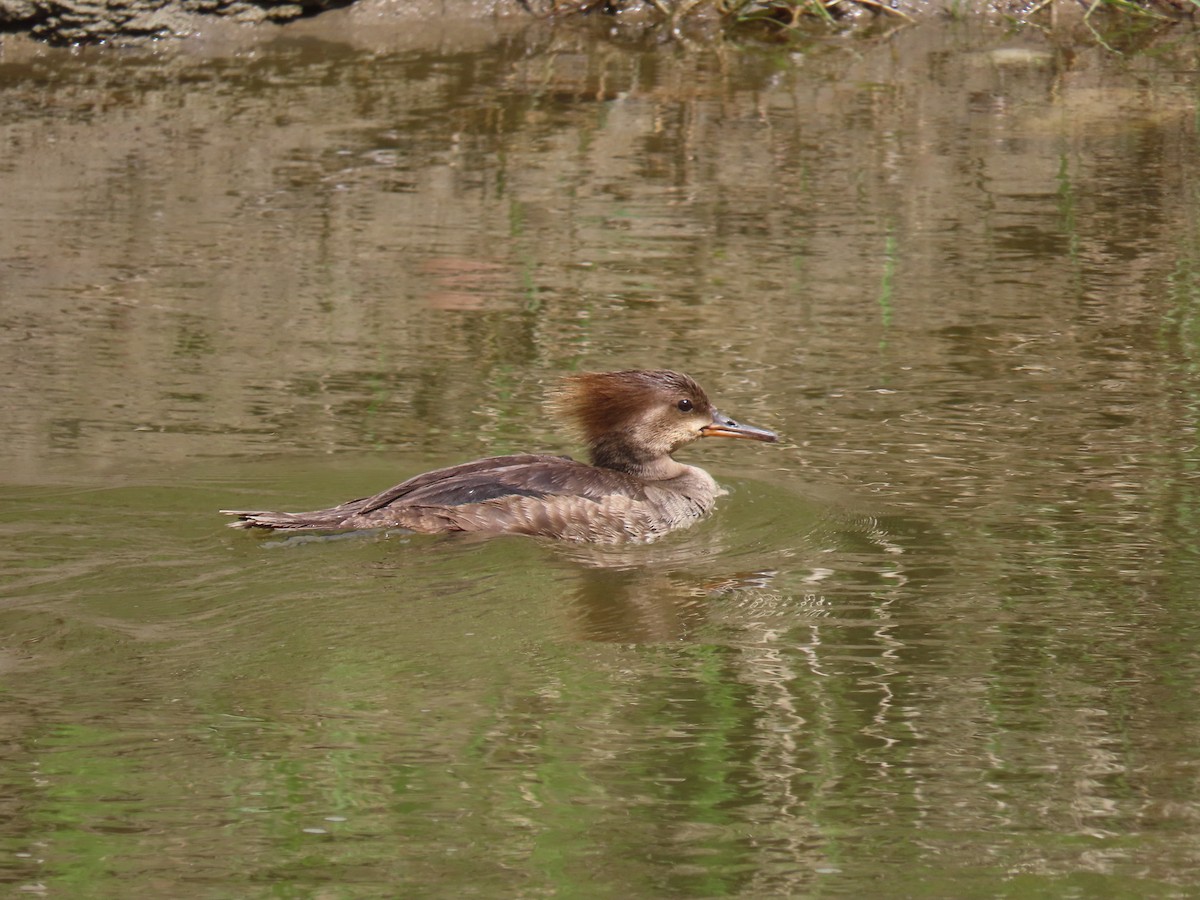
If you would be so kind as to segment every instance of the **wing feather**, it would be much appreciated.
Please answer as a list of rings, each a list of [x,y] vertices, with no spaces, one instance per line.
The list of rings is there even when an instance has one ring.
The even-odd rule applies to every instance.
[[[615,495],[645,500],[645,488],[635,479],[616,471],[596,468],[566,457],[535,455],[518,455],[480,460],[419,475],[368,499],[356,513],[366,515],[392,505],[407,507],[450,507],[512,497],[543,498],[562,495],[580,496],[597,501]]]

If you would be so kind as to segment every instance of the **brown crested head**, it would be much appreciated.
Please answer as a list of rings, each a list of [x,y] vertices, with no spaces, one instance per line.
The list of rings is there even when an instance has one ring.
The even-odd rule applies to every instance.
[[[553,409],[572,423],[589,449],[594,464],[631,472],[645,471],[651,464],[661,460],[683,445],[704,436],[748,437],[759,440],[776,440],[775,435],[764,430],[742,425],[724,417],[714,408],[703,389],[688,375],[668,370],[630,370],[617,372],[585,373],[568,376],[552,399]]]
[[[569,420],[578,430],[583,441],[590,446],[611,433],[628,428],[652,411],[657,411],[664,405],[677,405],[686,400],[684,405],[703,412],[709,410],[710,404],[704,390],[689,376],[669,370],[630,370],[614,372],[583,373],[567,376],[552,400],[554,410]]]

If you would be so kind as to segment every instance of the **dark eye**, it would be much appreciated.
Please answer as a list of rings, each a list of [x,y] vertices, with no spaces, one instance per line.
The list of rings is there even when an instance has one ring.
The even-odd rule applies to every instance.
[[[677,403],[677,408],[682,412],[690,412],[693,408],[693,404],[690,399],[684,398]]]

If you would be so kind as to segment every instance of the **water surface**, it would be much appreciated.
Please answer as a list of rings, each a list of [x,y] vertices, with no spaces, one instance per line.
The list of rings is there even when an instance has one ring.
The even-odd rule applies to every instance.
[[[320,18],[265,43],[208,52],[0,52],[0,415],[0,634],[3,686],[0,875],[15,891],[62,896],[1054,896],[1186,896],[1200,877],[1200,643],[1197,450],[1200,259],[1196,51],[1185,43],[1127,57],[1026,33],[932,24],[870,39],[691,47],[531,29],[421,38],[381,30],[320,32]],[[564,371],[669,365],[697,376],[724,411],[783,433],[783,445],[705,442],[680,454],[711,469],[730,490],[710,520],[651,546],[606,548],[386,533],[290,540],[223,529],[219,507],[311,508],[365,495],[431,467],[514,450],[575,451],[541,407],[545,392]]]

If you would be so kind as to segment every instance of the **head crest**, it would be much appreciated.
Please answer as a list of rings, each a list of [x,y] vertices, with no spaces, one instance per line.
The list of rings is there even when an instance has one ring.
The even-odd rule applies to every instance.
[[[614,372],[583,373],[566,376],[551,401],[554,411],[566,418],[575,426],[584,442],[593,447],[603,437],[644,416],[648,410],[660,405],[687,399],[698,409],[708,409],[709,400],[701,387],[687,375],[669,370],[630,370]]]

